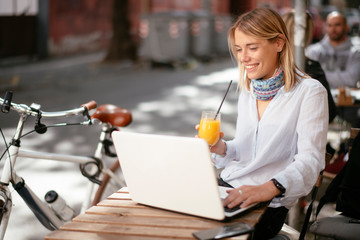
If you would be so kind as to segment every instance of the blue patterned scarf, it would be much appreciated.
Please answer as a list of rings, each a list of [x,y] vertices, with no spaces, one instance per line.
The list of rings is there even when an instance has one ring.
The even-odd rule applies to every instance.
[[[278,72],[277,72],[275,76],[265,80],[259,79],[252,79],[251,82],[252,90],[257,100],[261,100],[265,101],[273,99],[280,88],[284,85],[283,76],[283,71],[281,67]]]

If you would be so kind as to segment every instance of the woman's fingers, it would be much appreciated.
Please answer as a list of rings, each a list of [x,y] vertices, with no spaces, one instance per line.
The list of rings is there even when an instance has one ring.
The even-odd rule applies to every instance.
[[[224,132],[220,132],[220,141],[224,136]]]
[[[226,197],[224,201],[224,205],[230,208],[232,208],[238,205],[242,202],[244,201],[244,196],[242,196],[243,194],[242,190],[240,188],[237,188],[226,191],[229,193],[227,197]]]
[[[245,185],[238,188],[230,189],[232,190],[227,190],[228,194],[224,201],[224,206],[226,206],[230,208],[236,207],[238,204],[242,208],[246,207],[251,204],[254,203],[264,201],[262,198],[261,194],[257,194],[256,191],[261,186],[245,186]]]

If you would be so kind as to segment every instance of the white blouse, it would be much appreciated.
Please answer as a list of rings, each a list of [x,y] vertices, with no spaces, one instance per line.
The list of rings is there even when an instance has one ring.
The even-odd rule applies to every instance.
[[[309,193],[315,183],[320,172],[324,167],[325,152],[327,140],[328,120],[328,106],[326,90],[319,81],[312,79],[303,79],[286,93],[283,86],[268,105],[260,121],[258,121],[258,116],[255,97],[247,89],[241,92],[238,101],[238,114],[235,138],[227,143],[227,149],[225,158],[213,154],[213,162],[217,168],[224,168],[220,175],[222,179],[235,187],[243,185],[257,185],[262,184],[274,178],[287,189],[283,197],[273,199],[269,207],[278,207],[283,206],[290,208],[295,204],[298,198]]]

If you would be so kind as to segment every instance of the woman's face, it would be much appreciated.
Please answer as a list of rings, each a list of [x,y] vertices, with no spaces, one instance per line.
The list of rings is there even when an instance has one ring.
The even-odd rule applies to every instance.
[[[272,42],[265,40],[258,39],[250,36],[238,30],[235,30],[235,47],[237,54],[237,58],[244,66],[246,70],[249,79],[267,79],[273,76],[275,71],[279,65],[278,61],[280,53],[284,45],[282,40],[279,36],[276,41]]]

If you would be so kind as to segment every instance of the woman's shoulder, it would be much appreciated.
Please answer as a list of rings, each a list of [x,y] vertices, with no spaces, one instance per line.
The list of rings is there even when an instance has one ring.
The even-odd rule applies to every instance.
[[[313,78],[309,77],[302,76],[303,77],[300,77],[298,82],[295,86],[294,89],[294,91],[307,91],[311,92],[316,91],[322,92],[322,91],[326,93],[326,90],[324,86],[317,80]]]

